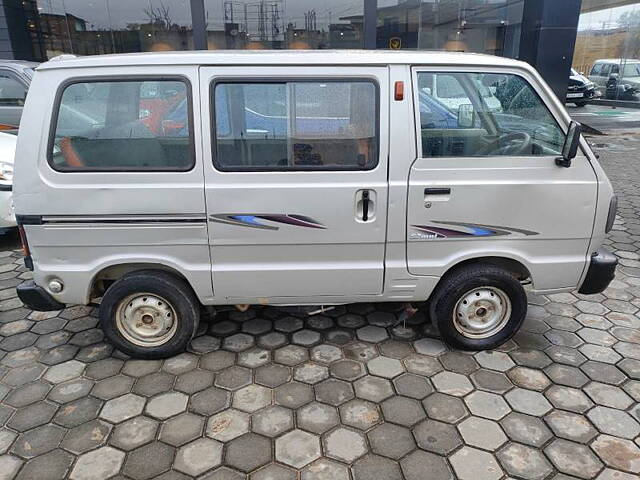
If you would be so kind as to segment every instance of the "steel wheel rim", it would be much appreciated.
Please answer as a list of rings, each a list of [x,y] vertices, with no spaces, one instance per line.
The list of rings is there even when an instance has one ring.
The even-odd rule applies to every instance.
[[[120,302],[116,312],[116,326],[120,334],[131,343],[143,347],[153,347],[163,345],[174,336],[177,329],[179,319],[172,305],[159,295],[147,293],[136,293],[127,297]]]
[[[491,337],[501,331],[509,321],[512,309],[511,301],[504,291],[496,287],[486,286],[473,289],[464,294],[456,304],[453,313],[453,323],[457,331],[462,335],[468,338],[479,339]]]

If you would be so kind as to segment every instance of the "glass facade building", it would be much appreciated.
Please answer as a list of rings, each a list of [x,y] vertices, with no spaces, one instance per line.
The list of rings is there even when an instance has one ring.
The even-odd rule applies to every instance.
[[[0,57],[38,61],[44,61],[62,53],[82,55],[171,50],[214,49],[330,49],[356,48],[446,50],[486,53],[522,59],[536,66],[559,95],[567,88],[566,72],[571,65],[578,71],[590,75],[598,59],[618,59],[618,67],[596,67],[596,72],[619,72],[618,85],[631,82],[640,73],[640,2],[626,0],[180,0],[0,0]],[[607,78],[600,80],[602,91],[606,91]]]

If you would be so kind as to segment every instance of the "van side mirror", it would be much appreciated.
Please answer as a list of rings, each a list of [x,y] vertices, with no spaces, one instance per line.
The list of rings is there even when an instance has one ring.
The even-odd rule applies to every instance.
[[[578,151],[582,127],[580,123],[573,121],[570,124],[562,152],[562,156],[555,159],[556,165],[567,168],[571,166],[571,162],[576,156]]]
[[[458,109],[458,114],[457,118],[458,128],[473,128],[474,124],[475,116],[475,112],[472,104],[461,104]]]

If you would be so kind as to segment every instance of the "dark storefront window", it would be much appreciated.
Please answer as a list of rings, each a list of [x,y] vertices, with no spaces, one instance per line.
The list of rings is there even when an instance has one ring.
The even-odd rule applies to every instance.
[[[207,39],[208,49],[310,49],[363,48],[363,0],[205,0]]]
[[[192,24],[189,0],[40,0],[26,2],[25,11],[27,18],[27,26],[31,36],[34,58],[38,60],[44,60],[63,53],[82,55],[147,51],[174,50],[187,50],[193,48]]]
[[[486,53],[514,57],[518,54],[524,0],[379,0],[377,14],[377,48],[441,50]]]

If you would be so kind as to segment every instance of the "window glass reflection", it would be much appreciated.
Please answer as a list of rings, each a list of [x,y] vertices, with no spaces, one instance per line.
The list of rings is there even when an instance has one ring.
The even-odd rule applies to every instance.
[[[443,0],[378,0],[377,21],[377,48],[390,49],[425,49],[474,52],[516,57],[518,53],[524,0],[461,0],[457,1]]]
[[[580,17],[573,61],[573,74],[569,84],[568,100],[575,100],[576,105],[581,106],[585,105],[584,90],[596,88],[600,96],[608,100],[640,102],[640,6],[637,2],[613,8],[607,8],[592,0],[584,0],[582,7],[582,13]]]
[[[299,0],[293,1],[275,0],[205,0],[208,49],[296,49],[363,48],[363,0]]]
[[[31,36],[36,58],[44,60],[63,53],[70,53],[84,55],[146,51],[185,50],[193,48],[192,24],[189,0],[73,0],[37,0],[37,11],[31,11],[27,22]]]

